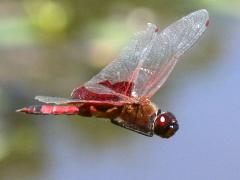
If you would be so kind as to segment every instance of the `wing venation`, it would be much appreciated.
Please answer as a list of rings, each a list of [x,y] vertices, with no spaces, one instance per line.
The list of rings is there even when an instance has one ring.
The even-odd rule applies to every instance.
[[[140,96],[152,97],[163,84],[169,76],[177,62],[179,57],[195,43],[206,29],[209,21],[208,12],[204,9],[192,13],[180,19],[163,30],[159,32],[156,25],[149,23],[146,30],[135,34],[134,38],[130,42],[122,51],[118,57],[110,64],[104,68],[101,72],[94,76],[91,80],[84,84],[84,87],[96,93],[105,94],[112,94],[118,96],[122,93],[123,99],[127,97],[142,97]],[[101,85],[100,82],[104,82],[105,80],[112,84],[120,82],[127,82],[134,86],[126,86],[127,88],[118,93],[109,87]]]

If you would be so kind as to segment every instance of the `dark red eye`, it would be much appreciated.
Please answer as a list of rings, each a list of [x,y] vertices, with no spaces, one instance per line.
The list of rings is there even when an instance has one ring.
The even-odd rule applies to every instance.
[[[179,127],[177,121],[175,117],[172,113],[168,112],[163,112],[165,113],[160,114],[157,118],[154,123],[154,133],[159,136],[164,138],[168,138],[175,134]]]

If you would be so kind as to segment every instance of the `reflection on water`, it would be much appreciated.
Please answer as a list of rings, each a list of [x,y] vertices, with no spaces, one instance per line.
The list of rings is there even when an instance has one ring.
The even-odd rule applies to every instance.
[[[239,101],[239,59],[240,23],[236,17],[210,11],[211,20],[209,28],[202,39],[182,59],[168,81],[153,99],[162,109],[172,111],[177,117],[180,123],[180,129],[174,138],[167,140],[144,137],[113,125],[109,121],[75,116],[40,116],[26,115],[14,113],[15,109],[25,105],[37,103],[32,98],[37,95],[69,96],[71,89],[83,83],[96,73],[106,64],[112,60],[130,37],[132,33],[145,28],[145,23],[151,21],[163,24],[159,28],[204,4],[193,4],[188,1],[184,3],[177,3],[173,1],[151,1],[146,4],[145,0],[137,4],[126,2],[103,1],[100,7],[97,1],[88,1],[84,3],[80,1],[35,1],[13,2],[0,2],[0,52],[1,56],[0,69],[0,179],[97,179],[145,179],[149,178],[178,179],[236,179],[240,176],[237,169],[239,165],[238,156],[239,149],[238,140],[238,128],[239,124],[237,113],[240,106]]]

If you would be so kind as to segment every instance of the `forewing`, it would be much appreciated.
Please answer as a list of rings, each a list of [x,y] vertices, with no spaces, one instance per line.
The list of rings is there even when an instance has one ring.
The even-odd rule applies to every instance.
[[[206,29],[209,19],[208,12],[205,10],[199,10],[188,15],[179,20],[172,24],[162,31],[157,34],[152,41],[148,44],[148,51],[142,56],[141,65],[140,64],[137,78],[133,81],[135,85],[132,92],[138,96],[145,96],[150,97],[154,95],[156,91],[160,88],[167,78],[173,69],[179,57],[195,43]]]

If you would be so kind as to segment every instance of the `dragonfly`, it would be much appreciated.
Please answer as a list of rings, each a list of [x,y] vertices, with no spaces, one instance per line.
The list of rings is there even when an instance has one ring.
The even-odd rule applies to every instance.
[[[190,48],[201,36],[206,29],[209,23],[208,10],[202,9],[191,13],[175,22],[161,31],[155,24],[148,23],[146,30],[136,33],[129,43],[124,47],[119,56],[115,59],[100,72],[87,82],[73,90],[70,98],[53,97],[45,96],[37,96],[34,98],[43,104],[30,106],[17,110],[17,112],[22,112],[30,114],[43,115],[78,115],[88,117],[106,118],[116,125],[141,134],[147,136],[151,137],[155,134],[163,138],[169,138],[173,136],[179,128],[179,124],[174,114],[168,111],[161,111],[151,100],[151,99],[167,79],[178,61],[180,56]]]

